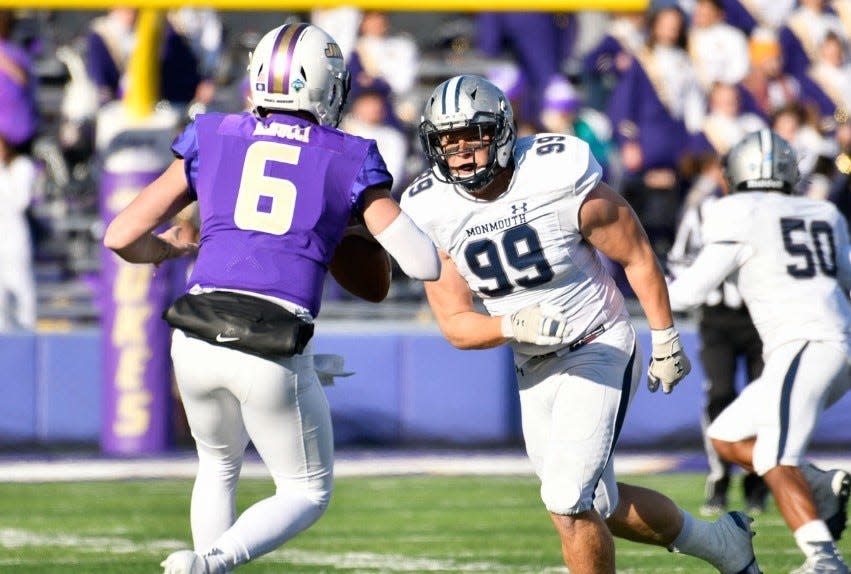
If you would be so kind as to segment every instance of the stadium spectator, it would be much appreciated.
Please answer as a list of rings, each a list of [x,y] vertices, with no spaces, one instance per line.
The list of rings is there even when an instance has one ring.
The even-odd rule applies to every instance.
[[[397,127],[390,120],[392,113],[388,92],[377,89],[367,89],[360,91],[351,104],[350,112],[346,114],[341,122],[340,129],[348,133],[376,141],[378,149],[385,161],[388,169],[394,180],[393,191],[395,196],[408,182],[406,170],[406,162],[408,155],[408,141],[405,133]]]
[[[611,125],[605,115],[591,108],[582,105],[582,101],[578,92],[566,79],[549,85],[544,93],[543,108],[540,122],[546,131],[576,136],[588,144],[595,158],[604,170],[604,176],[608,173],[609,165],[616,153],[613,142]]]
[[[0,129],[0,227],[3,231],[3,240],[0,244],[0,332],[20,329],[35,330],[37,314],[35,282],[33,268],[33,249],[29,224],[26,214],[33,198],[36,181],[36,171],[34,163],[26,153],[20,153],[12,143],[7,133]]]
[[[776,30],[785,22],[788,16],[796,6],[798,0],[723,0],[723,5],[726,21],[742,31],[750,38],[756,28],[764,28]]]
[[[16,20],[10,10],[0,10],[0,202],[0,227],[3,231],[3,241],[0,245],[0,331],[35,328],[37,315],[35,282],[33,268],[33,251],[30,227],[26,213],[33,199],[36,183],[36,167],[29,155],[30,145],[38,127],[38,116],[35,97],[36,81],[28,54],[11,40]]]
[[[635,53],[645,45],[646,15],[642,12],[615,13],[609,22],[606,33],[597,44],[582,57],[582,81],[586,91],[588,105],[601,110],[605,110],[611,91],[631,64]]]
[[[621,193],[631,204],[646,229],[655,252],[661,258],[670,249],[675,229],[675,223],[681,200],[681,184],[676,174],[681,154],[687,147],[690,132],[698,130],[705,110],[705,102],[685,48],[686,42],[685,16],[678,7],[665,7],[653,12],[649,21],[649,34],[647,46],[639,52],[613,91],[607,110],[614,127],[624,174]]]
[[[463,350],[512,345],[526,448],[541,483],[541,496],[560,537],[564,562],[572,573],[615,573],[614,535],[703,558],[725,573],[758,572],[750,539],[749,519],[742,513],[729,513],[713,523],[697,520],[659,492],[615,482],[612,455],[626,410],[641,378],[643,359],[622,297],[597,255],[596,248],[623,265],[646,314],[652,333],[653,348],[647,377],[654,392],[661,383],[666,394],[690,371],[667,301],[665,279],[638,220],[620,196],[601,180],[601,170],[586,144],[573,136],[545,134],[516,140],[512,112],[504,93],[481,77],[456,76],[437,86],[427,101],[420,132],[431,167],[404,192],[401,205],[435,241],[443,263],[440,279],[425,284],[426,294],[441,331],[450,343]],[[487,314],[475,310],[473,295],[483,301]]]
[[[693,138],[692,148],[715,153],[721,157],[725,154],[747,134],[765,127],[766,123],[759,115],[742,111],[740,101],[740,93],[736,86],[719,82],[713,85],[710,91],[708,112],[703,121],[702,128]]]
[[[352,218],[361,215],[366,226],[351,231],[370,239],[372,259],[386,260],[381,244],[394,256],[404,271],[417,279],[434,280],[440,271],[433,245],[400,209],[389,193],[392,180],[374,143],[336,130],[348,83],[343,59],[333,39],[316,26],[296,22],[275,28],[262,37],[251,58],[250,75],[254,113],[199,114],[172,144],[178,159],[108,225],[103,243],[129,262],[155,263],[198,251],[187,292],[170,307],[165,317],[174,328],[171,353],[176,379],[200,459],[190,508],[194,550],[174,551],[162,564],[166,574],[222,574],[273,550],[317,521],[328,506],[333,484],[333,437],[329,407],[320,385],[323,357],[312,355],[310,343],[328,265]],[[251,440],[275,481],[276,492],[235,517],[235,497],[244,451]],[[189,243],[175,228],[157,235],[152,232],[197,198],[202,223],[200,244]],[[369,261],[349,259],[340,263],[350,274]],[[329,374],[339,373],[340,365],[331,365]]]
[[[6,140],[6,144],[16,147],[26,147],[35,135],[38,127],[38,111],[36,105],[37,82],[30,57],[24,49],[11,40],[16,21],[12,12],[8,10],[0,10],[0,110],[0,134]]]
[[[783,53],[784,71],[801,80],[806,74],[811,64],[816,60],[819,42],[831,31],[844,40],[847,40],[842,23],[839,19],[828,7],[825,0],[799,0],[799,5],[788,17],[779,30],[779,39]]]
[[[831,150],[829,143],[820,133],[817,118],[809,109],[798,103],[793,103],[776,111],[771,119],[770,128],[791,145],[795,149],[801,179],[805,181],[816,168],[820,158],[825,154],[829,154]],[[802,191],[800,184],[797,191]]]
[[[838,150],[833,162],[835,170],[831,179],[831,188],[829,192],[828,199],[835,204],[846,219],[851,221],[851,124],[846,116],[840,118],[835,135]]]
[[[724,21],[724,9],[721,0],[697,0],[691,18],[688,36],[688,50],[698,81],[707,94],[715,83],[737,84],[746,76],[749,66],[747,38],[743,32]]]
[[[350,62],[354,50],[357,42],[358,32],[363,15],[363,11],[353,6],[338,6],[331,8],[314,8],[310,14],[311,22],[327,32],[337,40],[345,61]]]
[[[136,42],[135,25],[137,17],[137,9],[120,7],[109,10],[107,14],[94,19],[90,25],[87,40],[87,51],[86,68],[91,79],[99,89],[101,104],[123,97],[126,87],[126,72]],[[159,85],[161,98],[183,108],[198,97],[208,100],[212,97],[210,85],[202,81],[201,64],[192,47],[190,38],[182,34],[183,24],[179,30],[167,18],[163,31],[160,58],[160,72]],[[181,18],[178,12],[173,18],[175,22],[180,22]]]
[[[700,304],[728,277],[733,277],[762,340],[765,365],[760,379],[747,386],[710,426],[707,432],[722,459],[762,475],[806,560],[794,574],[849,573],[834,543],[845,528],[845,509],[851,487],[851,475],[843,471],[821,471],[805,461],[810,439],[822,412],[851,389],[851,307],[847,298],[851,285],[847,221],[830,202],[790,196],[798,182],[797,158],[791,145],[769,129],[750,134],[728,154],[724,169],[731,195],[717,201],[704,219],[702,233],[705,245],[691,267],[669,286],[671,305],[676,311]]]
[[[379,11],[365,11],[361,18],[358,36],[349,66],[353,81],[352,90],[352,97],[356,96],[360,90],[373,87],[376,81],[387,85],[395,98],[407,95],[414,86],[419,68],[419,50],[414,40],[406,34],[393,33],[387,13]]]
[[[561,73],[562,62],[570,56],[572,31],[570,24],[563,27],[555,14],[539,12],[481,12],[476,15],[476,49],[482,55],[492,58],[509,59],[523,72],[522,76],[524,96],[521,100],[521,107],[517,113],[519,122],[527,122],[538,126],[541,112],[544,91]],[[567,22],[572,25],[572,20]]]
[[[778,109],[798,100],[800,96],[801,88],[797,79],[783,72],[783,58],[780,44],[775,31],[767,28],[757,28],[752,32],[748,45],[749,49],[750,67],[747,75],[741,83],[741,93],[743,110],[759,113],[766,121]]]
[[[205,106],[210,104],[215,96],[217,79],[223,51],[223,25],[217,11],[207,8],[185,7],[167,12],[166,18],[172,33],[168,40],[174,44],[174,48],[166,47],[166,52],[182,53],[181,57],[171,57],[164,60],[163,65],[167,67],[162,74],[170,82],[184,73],[189,80],[183,88],[183,93],[163,91],[164,98],[170,101],[189,102],[196,102]],[[181,62],[181,66],[174,65]]]
[[[709,469],[705,489],[705,500],[700,510],[703,516],[717,515],[727,511],[728,493],[731,480],[731,465],[720,459],[705,431],[708,426],[737,396],[736,376],[741,361],[743,365],[747,384],[757,379],[762,371],[763,366],[761,341],[738,291],[731,282],[725,281],[719,288],[712,291],[698,309],[698,329],[700,340],[700,360],[706,379],[703,387],[705,400],[701,420]],[[684,272],[696,257],[703,245],[701,226],[706,212],[726,191],[719,153],[713,151],[702,156],[700,173],[686,196],[684,210],[667,263],[670,274],[675,277]],[[742,485],[748,512],[756,515],[764,510],[767,496],[767,487],[759,476],[751,472],[744,477]]]
[[[845,114],[851,111],[851,66],[848,65],[844,40],[833,32],[828,32],[818,43],[815,57],[802,82],[802,95],[807,101],[815,103],[818,107],[821,118],[820,125],[827,131],[832,131],[835,127],[835,116]]]

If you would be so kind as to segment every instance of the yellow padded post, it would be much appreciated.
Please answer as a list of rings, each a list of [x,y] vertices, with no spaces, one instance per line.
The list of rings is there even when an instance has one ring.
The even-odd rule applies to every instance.
[[[127,91],[124,97],[124,102],[128,115],[133,118],[142,118],[151,115],[159,98],[159,50],[163,24],[163,15],[160,10],[149,8],[141,8],[136,25],[136,44],[130,59],[128,70],[128,82]]]

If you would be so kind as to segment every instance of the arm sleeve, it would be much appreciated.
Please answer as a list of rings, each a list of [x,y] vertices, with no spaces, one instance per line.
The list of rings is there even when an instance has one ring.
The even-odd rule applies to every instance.
[[[749,248],[742,244],[725,242],[707,244],[702,250],[692,265],[679,276],[668,288],[672,311],[683,311],[701,304],[705,301],[710,293],[720,285],[731,273],[737,269],[744,258],[744,251]]]
[[[441,267],[435,246],[429,238],[403,210],[382,232],[374,237],[398,263],[403,272],[411,278],[426,281],[433,281],[439,279]]]
[[[195,122],[191,122],[184,130],[181,134],[176,137],[171,147],[173,152],[176,157],[184,160],[184,169],[189,188],[189,193],[192,198],[197,200],[196,183],[198,172],[198,155],[199,149],[198,145],[197,128]]]
[[[393,178],[386,166],[386,164],[378,149],[375,141],[371,141],[361,169],[356,178],[351,193],[352,204],[358,213],[363,209],[362,199],[363,193],[366,189],[373,187],[381,187],[392,188],[393,182]]]

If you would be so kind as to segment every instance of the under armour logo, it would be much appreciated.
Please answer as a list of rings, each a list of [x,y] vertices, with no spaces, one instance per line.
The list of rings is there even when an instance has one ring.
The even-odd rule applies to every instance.
[[[527,212],[527,202],[523,202],[519,204],[513,204],[511,207],[512,211],[512,215],[522,214]]]

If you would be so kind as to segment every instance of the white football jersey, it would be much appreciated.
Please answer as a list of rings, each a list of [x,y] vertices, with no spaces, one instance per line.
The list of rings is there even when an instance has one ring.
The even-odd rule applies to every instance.
[[[568,314],[576,338],[602,325],[609,327],[616,321],[628,319],[622,295],[594,249],[580,234],[578,218],[579,210],[586,196],[601,180],[601,169],[585,142],[572,136],[545,133],[519,139],[514,150],[515,172],[506,192],[491,201],[476,199],[462,187],[439,181],[430,170],[412,183],[402,196],[401,207],[430,237],[437,247],[449,255],[474,294],[482,299],[487,311],[494,316],[505,315],[532,304],[547,303],[556,305]],[[522,354],[538,355],[554,349],[514,343],[514,350]]]
[[[851,307],[843,287],[848,285],[851,272],[848,257],[848,233],[846,220],[831,202],[771,192],[749,192],[728,195],[707,208],[703,229],[704,243],[735,243],[741,245],[739,267],[733,276],[763,341],[765,353],[784,343],[795,340],[844,341],[851,333]]]

